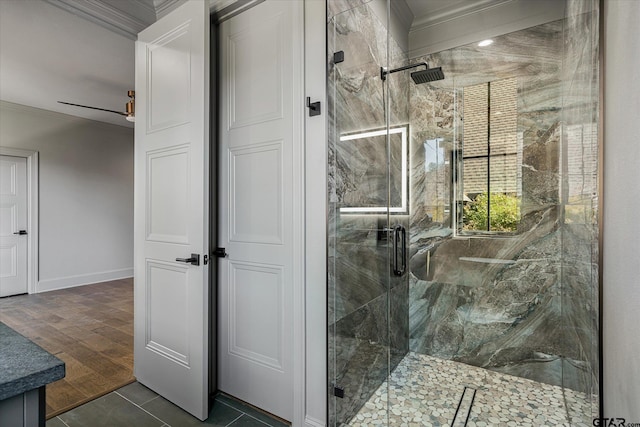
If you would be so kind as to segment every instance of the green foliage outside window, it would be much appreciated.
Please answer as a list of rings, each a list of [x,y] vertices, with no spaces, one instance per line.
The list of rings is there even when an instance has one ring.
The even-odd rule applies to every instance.
[[[500,193],[492,193],[490,200],[490,231],[515,232],[520,216],[519,202],[518,197]],[[475,199],[464,206],[464,230],[472,230],[487,231],[487,216],[488,196],[486,192],[478,195]]]

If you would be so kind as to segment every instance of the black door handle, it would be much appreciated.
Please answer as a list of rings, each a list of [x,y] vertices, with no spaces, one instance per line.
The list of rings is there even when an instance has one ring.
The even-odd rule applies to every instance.
[[[176,261],[179,262],[189,263],[196,266],[200,265],[200,255],[198,254],[194,254],[192,253],[190,258],[176,258]]]
[[[396,225],[393,230],[394,233],[393,238],[393,269],[394,275],[398,276],[402,276],[406,270],[406,229],[401,225]],[[400,257],[401,261],[401,265],[399,268],[398,255],[398,248],[401,252]],[[400,246],[398,245],[400,242]]]
[[[25,230],[20,230],[17,232],[12,233],[15,235],[27,235],[27,231]]]

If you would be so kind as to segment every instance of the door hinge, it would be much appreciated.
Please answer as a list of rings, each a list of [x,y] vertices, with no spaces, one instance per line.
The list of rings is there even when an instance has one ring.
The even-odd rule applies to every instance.
[[[343,388],[339,386],[334,386],[333,391],[334,396],[335,396],[339,398],[344,398],[345,393],[344,392],[344,388]]]
[[[337,51],[339,52],[335,52],[333,56],[333,60],[334,64],[338,64],[339,63],[344,62],[344,51]]]

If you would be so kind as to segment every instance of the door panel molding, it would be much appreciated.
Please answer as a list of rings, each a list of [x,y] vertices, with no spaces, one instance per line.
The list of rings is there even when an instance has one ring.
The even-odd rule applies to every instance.
[[[229,242],[259,243],[263,244],[282,245],[284,224],[283,217],[284,205],[283,148],[283,140],[266,143],[260,143],[229,149],[229,166],[230,187],[228,203],[229,233]],[[243,182],[250,176],[251,189],[243,189]],[[254,176],[254,169],[259,163],[261,172],[260,176]]]
[[[188,21],[178,27],[146,45],[147,67],[147,81],[146,102],[149,107],[147,111],[147,133],[151,133],[187,123],[190,111],[190,71],[189,45],[191,34],[191,23]],[[171,75],[162,72],[154,74],[155,69],[171,67]],[[181,46],[182,42],[186,46]]]
[[[190,148],[188,143],[175,146],[169,146],[158,149],[147,151],[146,200],[146,223],[147,227],[146,241],[153,241],[188,245],[188,217],[189,181],[190,177],[188,173],[191,169]],[[171,222],[182,229],[166,229],[171,226],[163,222],[162,217],[181,218]]]
[[[284,266],[270,265],[247,262],[230,262],[229,268],[230,282],[228,305],[231,313],[228,333],[229,339],[228,345],[230,353],[254,362],[282,372],[283,368],[284,315],[283,308]],[[273,308],[266,316],[256,317],[257,308],[241,304],[247,300],[247,293],[255,294],[259,293],[259,300]],[[256,342],[264,343],[266,341],[270,346],[271,354],[261,353]],[[254,275],[253,280],[239,280],[242,272]],[[250,286],[258,282],[260,286]],[[268,335],[271,331],[275,335]]]
[[[284,26],[282,20],[282,14],[278,14],[257,23],[249,29],[232,34],[226,39],[229,56],[228,66],[229,86],[229,130],[284,118],[284,109],[282,95],[283,80],[282,63],[284,36]],[[269,57],[271,61],[255,61],[251,58],[243,57],[237,53],[251,49],[257,46],[262,55]],[[261,72],[259,76],[248,82],[239,83],[238,72],[245,72],[241,78],[246,78],[246,69],[260,67]],[[243,59],[246,61],[239,63],[238,61]],[[269,42],[275,39],[275,43]]]
[[[147,269],[145,286],[146,294],[146,316],[145,320],[146,342],[146,348],[154,351],[160,355],[189,368],[190,364],[188,337],[188,316],[189,310],[187,289],[189,285],[189,270],[187,266],[177,265],[159,260],[147,259]],[[153,280],[154,271],[163,270],[170,273],[165,275],[165,280]],[[167,283],[166,276],[174,279],[171,283]]]

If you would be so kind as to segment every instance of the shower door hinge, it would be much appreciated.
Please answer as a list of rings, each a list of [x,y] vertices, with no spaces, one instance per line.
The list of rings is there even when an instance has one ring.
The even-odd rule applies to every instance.
[[[334,64],[338,64],[339,63],[344,62],[344,51],[337,51],[339,52],[335,52],[333,56],[333,60]]]
[[[333,391],[334,396],[338,397],[339,398],[344,398],[345,393],[344,392],[344,388],[338,386],[334,386]]]
[[[311,103],[310,98],[311,97],[307,97],[306,100],[306,105],[309,109],[309,116],[311,117],[316,116],[321,114],[321,105],[320,101],[315,102]]]

